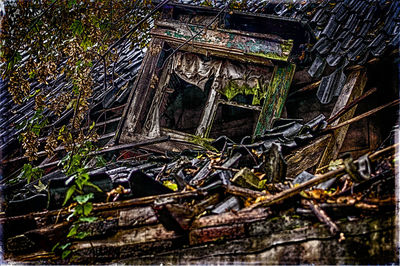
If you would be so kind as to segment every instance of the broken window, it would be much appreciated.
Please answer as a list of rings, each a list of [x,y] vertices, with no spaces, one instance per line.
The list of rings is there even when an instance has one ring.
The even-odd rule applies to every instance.
[[[270,67],[253,64],[244,64],[231,60],[214,57],[208,57],[192,53],[176,52],[165,71],[168,71],[163,84],[159,86],[160,96],[153,102],[151,114],[158,114],[148,116],[148,122],[153,125],[149,135],[155,136],[158,129],[159,135],[170,133],[182,133],[214,138],[220,135],[226,135],[234,140],[238,140],[247,135],[252,135],[260,114],[272,72]]]
[[[163,97],[163,101],[160,107],[160,126],[163,128],[167,128],[180,131],[191,134],[195,134],[198,125],[200,121],[201,117],[208,95],[210,89],[210,85],[206,86],[202,89],[185,81],[177,76],[176,74],[172,74],[170,80]]]

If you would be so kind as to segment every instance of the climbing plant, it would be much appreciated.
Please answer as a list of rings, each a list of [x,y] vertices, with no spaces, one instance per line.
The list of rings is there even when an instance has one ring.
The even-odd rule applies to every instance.
[[[45,148],[49,155],[53,154],[56,147],[61,144],[66,147],[68,152],[75,150],[77,144],[82,143],[89,138],[96,139],[94,134],[88,137],[88,133],[80,129],[87,113],[92,95],[94,82],[93,73],[96,66],[100,69],[105,69],[118,58],[118,49],[112,48],[117,41],[121,41],[121,37],[129,44],[142,46],[146,44],[151,20],[144,20],[136,30],[127,36],[123,36],[154,8],[150,0],[134,0],[130,1],[114,0],[32,0],[5,1],[5,14],[1,19],[0,44],[1,78],[8,82],[8,90],[16,104],[22,104],[33,97],[35,102],[36,118],[29,121],[29,126],[23,126],[21,141],[27,157],[32,161],[37,159],[37,150],[40,130],[46,125],[38,116],[45,110],[49,110],[59,116],[69,109],[73,109],[73,116],[65,127],[50,130],[46,139]],[[67,84],[72,84],[72,89],[65,89],[55,95],[53,91],[57,78],[65,77]],[[34,81],[44,86],[35,86],[35,91],[31,91],[31,85]]]

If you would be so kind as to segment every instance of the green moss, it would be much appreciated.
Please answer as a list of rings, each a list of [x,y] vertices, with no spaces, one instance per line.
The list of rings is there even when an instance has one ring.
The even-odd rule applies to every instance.
[[[228,83],[223,89],[219,91],[222,95],[226,96],[229,101],[233,99],[236,95],[240,94],[247,95],[253,95],[253,98],[252,105],[258,105],[262,102],[260,101],[265,98],[266,94],[266,86],[261,84],[259,80],[257,80],[257,84],[255,87],[251,87],[247,84],[245,84],[241,86],[234,81],[230,80]]]
[[[205,138],[198,136],[192,135],[194,136],[190,136],[187,140],[189,142],[200,146],[204,148],[205,149],[213,151],[218,152],[218,150],[210,144],[214,139]]]

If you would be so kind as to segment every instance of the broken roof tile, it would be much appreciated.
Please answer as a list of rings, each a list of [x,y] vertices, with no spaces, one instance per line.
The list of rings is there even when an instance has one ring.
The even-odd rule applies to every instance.
[[[341,61],[343,57],[341,53],[339,52],[337,53],[331,53],[326,59],[327,64],[332,67],[334,67],[338,65]]]
[[[325,60],[320,57],[321,56],[316,56],[315,59],[312,64],[308,71],[311,77],[315,78],[319,78],[323,72],[326,64]]]
[[[336,40],[341,41],[345,39],[349,33],[349,32],[345,30],[341,30],[337,37],[336,36]]]
[[[329,38],[330,39],[332,39],[339,25],[338,24],[335,19],[335,17],[333,14],[330,18],[328,23],[323,31],[322,30],[321,36],[325,36]]]
[[[325,12],[317,22],[317,26],[321,27],[325,25],[328,21],[330,17],[330,15],[329,14]]]
[[[364,22],[362,25],[362,26],[357,35],[359,37],[364,37],[368,32],[371,26],[371,23],[369,22]]]
[[[381,33],[377,35],[373,41],[369,44],[368,48],[372,48],[377,46],[384,41],[385,37],[386,37],[384,33]]]
[[[314,45],[313,50],[319,51],[317,52],[322,55],[323,55],[328,53],[332,44],[327,37],[323,37]]]
[[[371,50],[371,54],[376,57],[377,57],[381,56],[384,52],[386,47],[386,43],[384,42],[380,42],[376,47]]]
[[[369,6],[367,2],[366,1],[362,1],[360,6],[358,7],[357,12],[359,18],[364,18],[367,13],[369,10]]]
[[[320,21],[321,18],[325,11],[325,10],[321,8],[322,9],[318,9],[318,10],[314,15],[312,19],[309,21],[312,23],[318,23],[316,22]]]
[[[366,13],[366,15],[364,17],[364,21],[371,21],[373,17],[376,10],[376,7],[374,6],[370,6],[370,7]]]
[[[333,98],[334,97],[339,95],[345,83],[346,79],[346,77],[343,71],[343,68],[340,68],[328,76],[323,77],[320,85],[317,92],[317,97],[320,101],[322,104],[326,104],[330,102]]]
[[[344,23],[345,19],[347,19],[348,15],[349,17],[349,12],[344,8],[342,9],[345,11],[336,14],[336,20],[341,23]]]
[[[355,23],[357,18],[356,14],[351,14],[343,28],[345,30],[351,30],[353,27],[354,23]]]
[[[347,33],[346,37],[345,38],[342,42],[342,50],[347,50],[350,46],[353,41],[353,35],[351,33]]]
[[[365,54],[367,45],[363,42],[359,43],[358,45],[353,48],[349,50],[351,51],[347,54],[347,58],[352,62],[357,60],[362,56],[364,52]]]

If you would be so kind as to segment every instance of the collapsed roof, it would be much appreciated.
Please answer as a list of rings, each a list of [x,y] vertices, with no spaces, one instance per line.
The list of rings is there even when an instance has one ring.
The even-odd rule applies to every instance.
[[[379,151],[382,145],[393,144],[390,131],[396,122],[396,114],[387,110],[363,120],[358,116],[397,98],[397,82],[393,77],[397,70],[391,56],[399,41],[399,10],[397,1],[354,1],[321,1],[290,5],[262,2],[251,9],[257,14],[179,4],[166,5],[152,32],[153,37],[144,59],[142,50],[128,50],[121,47],[121,58],[112,67],[117,75],[103,76],[99,68],[90,117],[98,120],[97,127],[101,135],[99,145],[112,144],[101,151],[109,161],[107,166],[90,170],[91,180],[109,194],[95,193],[97,222],[79,225],[90,234],[87,239],[73,241],[77,262],[93,262],[129,259],[136,262],[153,263],[160,259],[182,263],[188,256],[195,261],[210,255],[216,256],[222,261],[239,250],[236,262],[251,259],[260,260],[269,253],[272,262],[365,263],[362,246],[351,249],[346,243],[362,243],[370,238],[371,231],[382,231],[378,243],[394,240],[394,183],[393,146]],[[63,262],[49,251],[72,224],[64,220],[70,213],[61,207],[68,179],[62,172],[53,170],[62,154],[49,159],[42,158],[40,165],[48,173],[41,181],[48,191],[38,192],[37,183],[20,182],[3,188],[7,203],[2,220],[5,227],[6,255],[13,260],[25,260]],[[22,106],[13,106],[5,90],[7,84],[3,83],[1,96],[5,103],[3,121],[2,145],[5,180],[13,178],[25,159],[15,148],[17,131],[9,126],[33,114],[31,101]],[[396,259],[389,250],[394,246],[387,245],[380,252],[368,246],[371,258],[378,263],[386,263]],[[298,247],[308,250],[313,238],[317,239],[320,252],[309,261],[295,251]],[[301,244],[286,245],[296,259],[292,260],[279,249],[283,239]],[[52,86],[51,94],[65,89],[62,75]],[[323,255],[324,248],[330,251],[341,247],[344,252],[326,259]],[[51,120],[51,126],[60,126],[72,113],[67,112],[58,119]],[[298,233],[296,242],[290,236],[298,225],[307,232]],[[354,163],[352,159],[371,151],[375,153]],[[329,162],[350,151],[352,156],[345,155],[341,161]],[[344,124],[355,115],[358,123]],[[318,218],[324,225],[312,228]],[[205,244],[220,243],[210,250]],[[180,257],[175,260],[170,258],[177,251]],[[382,259],[382,253],[390,254],[387,260]],[[31,83],[32,90],[39,84]]]

